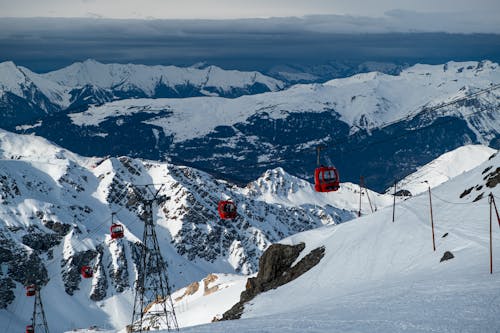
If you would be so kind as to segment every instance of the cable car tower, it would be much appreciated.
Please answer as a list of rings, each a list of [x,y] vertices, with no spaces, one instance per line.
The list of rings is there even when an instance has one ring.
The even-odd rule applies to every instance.
[[[34,296],[35,298],[34,307],[32,317],[32,323],[26,327],[26,333],[49,333],[48,325],[47,322],[39,289],[37,285],[31,284],[26,287],[26,296],[30,297]]]
[[[178,325],[171,296],[171,291],[168,282],[167,268],[165,263],[162,258],[157,239],[153,215],[153,206],[155,203],[159,204],[171,198],[159,195],[161,188],[154,194],[147,185],[146,187],[153,195],[153,199],[142,199],[143,210],[141,217],[144,223],[144,228],[138,277],[135,284],[135,294],[134,307],[131,325],[128,326],[127,332],[141,332],[156,329],[178,330]]]

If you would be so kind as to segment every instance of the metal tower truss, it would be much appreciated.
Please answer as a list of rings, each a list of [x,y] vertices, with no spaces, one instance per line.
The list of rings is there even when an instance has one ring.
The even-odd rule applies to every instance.
[[[49,333],[48,325],[47,322],[40,293],[40,291],[37,286],[37,289],[35,295],[35,299],[33,312],[32,319],[32,326],[34,330],[34,332],[39,333]]]
[[[153,199],[149,200],[142,200],[143,210],[141,217],[144,223],[144,229],[141,249],[140,264],[138,275],[135,285],[135,296],[132,323],[128,327],[128,332],[139,332],[162,329],[173,330],[178,330],[178,325],[175,313],[168,280],[167,268],[160,251],[155,230],[153,214],[153,205],[169,199],[168,197],[158,195],[161,188],[154,195]]]

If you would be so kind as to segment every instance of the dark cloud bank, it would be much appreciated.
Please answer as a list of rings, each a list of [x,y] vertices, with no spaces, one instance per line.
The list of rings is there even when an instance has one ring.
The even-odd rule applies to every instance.
[[[105,63],[114,62],[123,63],[191,65],[201,61],[230,69],[267,71],[276,66],[287,64],[306,66],[318,65],[330,62],[345,62],[358,63],[368,61],[402,63],[441,63],[451,60],[459,61],[487,59],[500,62],[500,35],[492,33],[457,33],[452,31],[460,31],[458,23],[450,24],[450,32],[445,32],[445,26],[429,19],[428,24],[435,32],[425,30],[425,19],[419,20],[412,16],[414,24],[404,28],[404,22],[367,18],[353,18],[338,16],[315,16],[303,18],[291,18],[232,20],[113,20],[97,19],[1,18],[0,23],[0,61],[12,60],[37,72],[44,72],[63,67],[74,62],[92,58]],[[392,13],[398,19],[409,15],[405,13]]]

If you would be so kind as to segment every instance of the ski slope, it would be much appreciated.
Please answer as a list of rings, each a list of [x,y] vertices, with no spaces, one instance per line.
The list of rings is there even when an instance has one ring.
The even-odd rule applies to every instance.
[[[463,173],[472,169],[487,160],[496,150],[483,145],[466,145],[444,154],[427,164],[421,167],[416,171],[398,182],[397,186],[397,190],[406,190],[410,191],[412,195],[416,195],[426,191],[429,186],[433,188]],[[393,187],[386,189],[385,193],[393,193]]]
[[[181,332],[197,333],[234,332],[243,333],[266,332],[295,333],[366,332],[498,332],[500,328],[500,229],[495,218],[493,228],[494,275],[489,273],[489,206],[486,194],[491,191],[500,203],[500,185],[493,188],[486,187],[484,178],[500,166],[500,154],[465,174],[434,189],[433,206],[437,250],[433,252],[429,208],[429,199],[426,193],[400,203],[396,211],[396,221],[392,223],[392,209],[385,209],[342,225],[328,226],[292,236],[281,242],[288,244],[307,243],[303,255],[319,246],[326,246],[326,255],[318,265],[291,283],[260,295],[246,305],[242,319],[182,329]],[[456,258],[440,263],[444,251],[451,251]],[[460,198],[460,193],[472,187],[471,193]],[[483,192],[483,199],[473,202]]]

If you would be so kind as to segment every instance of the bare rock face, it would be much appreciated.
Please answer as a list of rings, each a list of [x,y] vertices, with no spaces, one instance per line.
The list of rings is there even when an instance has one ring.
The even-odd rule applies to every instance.
[[[68,295],[73,295],[75,291],[79,289],[79,284],[81,280],[80,270],[82,266],[87,265],[93,266],[92,262],[96,257],[99,253],[96,251],[88,250],[86,251],[78,252],[69,258],[61,260],[62,277],[64,284],[65,290]]]
[[[443,255],[441,259],[440,258],[440,262],[446,261],[454,258],[454,256],[450,251],[446,251]]]
[[[246,290],[241,293],[240,301],[229,310],[223,314],[222,320],[228,320],[239,319],[244,309],[244,304],[252,299],[257,295],[268,290],[274,289],[291,281],[302,275],[317,264],[323,258],[325,251],[325,247],[318,247],[312,251],[299,261],[296,265],[292,265],[306,246],[303,242],[293,246],[280,244],[273,244],[264,252],[259,261],[259,270],[258,275],[254,278],[249,278],[246,286]]]

